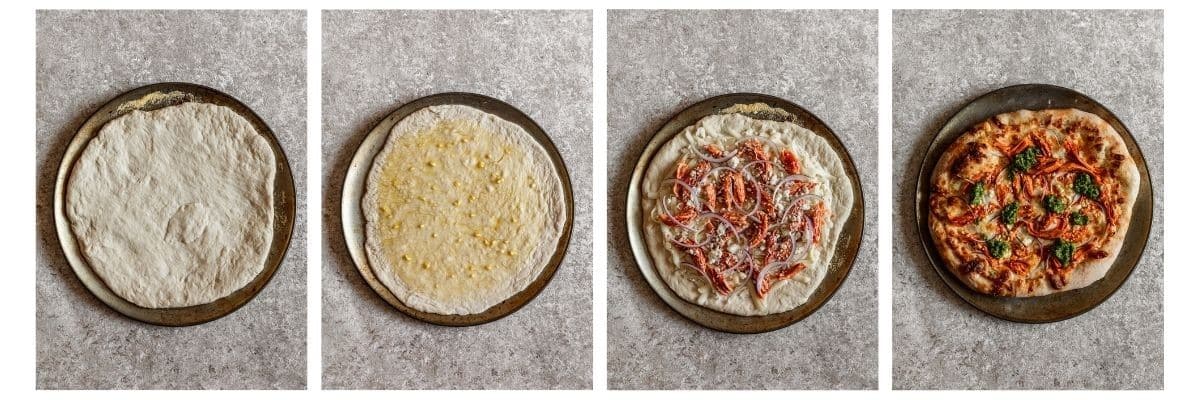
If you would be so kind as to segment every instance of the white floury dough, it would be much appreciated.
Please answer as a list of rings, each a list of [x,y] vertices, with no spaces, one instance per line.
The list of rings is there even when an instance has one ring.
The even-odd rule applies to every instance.
[[[106,123],[76,161],[67,185],[66,206],[70,225],[91,268],[115,294],[143,308],[175,308],[210,303],[248,285],[264,268],[273,232],[273,182],[276,173],[274,155],[268,142],[246,119],[224,106],[190,102],[146,112],[133,111]]]

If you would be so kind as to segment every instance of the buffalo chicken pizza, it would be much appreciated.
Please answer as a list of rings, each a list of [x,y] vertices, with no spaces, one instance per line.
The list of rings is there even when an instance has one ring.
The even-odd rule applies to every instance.
[[[643,227],[648,247],[660,276],[677,295],[688,301],[714,310],[741,315],[764,315],[790,310],[806,302],[828,270],[838,236],[854,202],[851,182],[839,156],[825,139],[794,123],[754,119],[741,114],[731,113],[709,116],[680,132],[654,156],[642,185]]]
[[[1073,109],[1054,109],[1038,111],[1020,111],[993,116],[960,136],[940,158],[933,173],[929,205],[929,226],[932,238],[947,267],[970,288],[985,294],[1023,297],[1045,295],[1085,287],[1103,277],[1121,248],[1138,188],[1139,175],[1123,140],[1105,120],[1093,114]]]

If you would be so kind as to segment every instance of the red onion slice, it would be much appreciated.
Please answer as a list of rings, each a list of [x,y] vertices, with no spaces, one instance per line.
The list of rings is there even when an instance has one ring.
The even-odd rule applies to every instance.
[[[688,190],[689,194],[690,194],[689,203],[692,201],[698,201],[699,189],[688,184],[678,179],[672,178],[663,181],[659,186],[664,186],[669,184],[681,186]],[[671,194],[673,194],[674,186],[672,186]]]
[[[760,292],[764,282],[765,282],[765,277],[772,273],[781,266],[786,266],[787,262],[779,261],[781,262],[773,262],[766,265],[758,274],[755,280],[755,286],[756,292]]]
[[[787,262],[794,256],[796,248],[796,239],[794,235],[789,232],[784,235],[789,239],[789,247],[790,251],[788,255],[784,258],[782,262]]]
[[[753,166],[758,164],[762,164],[773,165],[767,160],[757,160],[759,161],[754,161],[747,164],[741,167],[741,171],[745,174],[747,170]],[[753,178],[753,175],[751,175],[751,178]]]
[[[806,223],[803,229],[799,232],[804,240],[802,250],[793,248],[793,255],[788,258],[789,262],[803,260],[803,257],[799,260],[793,259],[797,255],[801,255],[805,258],[807,257],[815,241],[813,230],[811,229],[812,223],[812,219],[805,214]]]
[[[805,194],[798,197],[784,209],[782,215],[786,216],[790,211],[794,207],[802,202],[807,201],[814,201],[812,202],[824,201],[823,197],[813,194]]]
[[[664,196],[660,198],[660,206],[662,209],[664,215],[666,215],[671,222],[683,229],[692,232],[697,232],[697,230],[691,227],[687,224],[685,224],[678,220],[670,211],[666,203],[668,197]]]
[[[785,185],[791,182],[795,182],[799,181],[806,182],[817,183],[816,179],[804,174],[792,174],[794,175],[789,175],[780,180],[775,186],[775,191],[778,192],[779,190],[784,189]]]
[[[733,223],[726,218],[718,214],[709,212],[710,213],[703,213],[697,216],[697,221],[704,219],[708,219],[715,218],[729,227],[730,231],[735,232],[740,232]]]
[[[717,167],[712,169],[706,174],[701,178],[699,182],[705,182],[709,176],[720,176],[716,174],[722,171],[731,171],[736,173],[741,172],[736,169],[731,167],[721,166],[723,167]]]

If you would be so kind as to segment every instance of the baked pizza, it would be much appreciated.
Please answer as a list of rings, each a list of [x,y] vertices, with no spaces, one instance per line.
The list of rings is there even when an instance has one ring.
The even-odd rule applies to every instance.
[[[643,227],[647,245],[658,272],[674,293],[687,301],[719,311],[740,315],[763,315],[787,311],[805,303],[826,274],[839,235],[854,202],[851,182],[839,156],[824,138],[794,123],[752,118],[732,111],[707,117],[680,132],[660,149],[650,163],[642,188]],[[762,104],[742,105],[741,110],[785,112]]]
[[[1035,111],[1023,110],[994,116],[965,132],[942,154],[934,170],[929,201],[929,229],[937,249],[949,269],[969,288],[988,295],[1023,297],[1045,295],[1085,287],[1102,278],[1113,263],[1125,237],[1139,184],[1139,175],[1123,139],[1103,118],[1073,108]]]

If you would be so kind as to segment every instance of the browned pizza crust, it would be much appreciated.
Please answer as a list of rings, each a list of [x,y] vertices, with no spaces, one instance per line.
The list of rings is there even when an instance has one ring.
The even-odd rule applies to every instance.
[[[1103,277],[1114,261],[1124,240],[1140,178],[1123,140],[1108,123],[1096,115],[1074,109],[1053,109],[1037,111],[1022,110],[995,116],[963,133],[942,155],[933,171],[929,217],[930,231],[938,251],[950,270],[966,285],[979,292],[1003,296],[1038,296],[1084,287]],[[1096,184],[1097,191],[1088,191],[1076,181],[1089,179]],[[1005,207],[1015,210],[1015,218],[1005,219]],[[1067,242],[1074,251],[1066,253]]]

